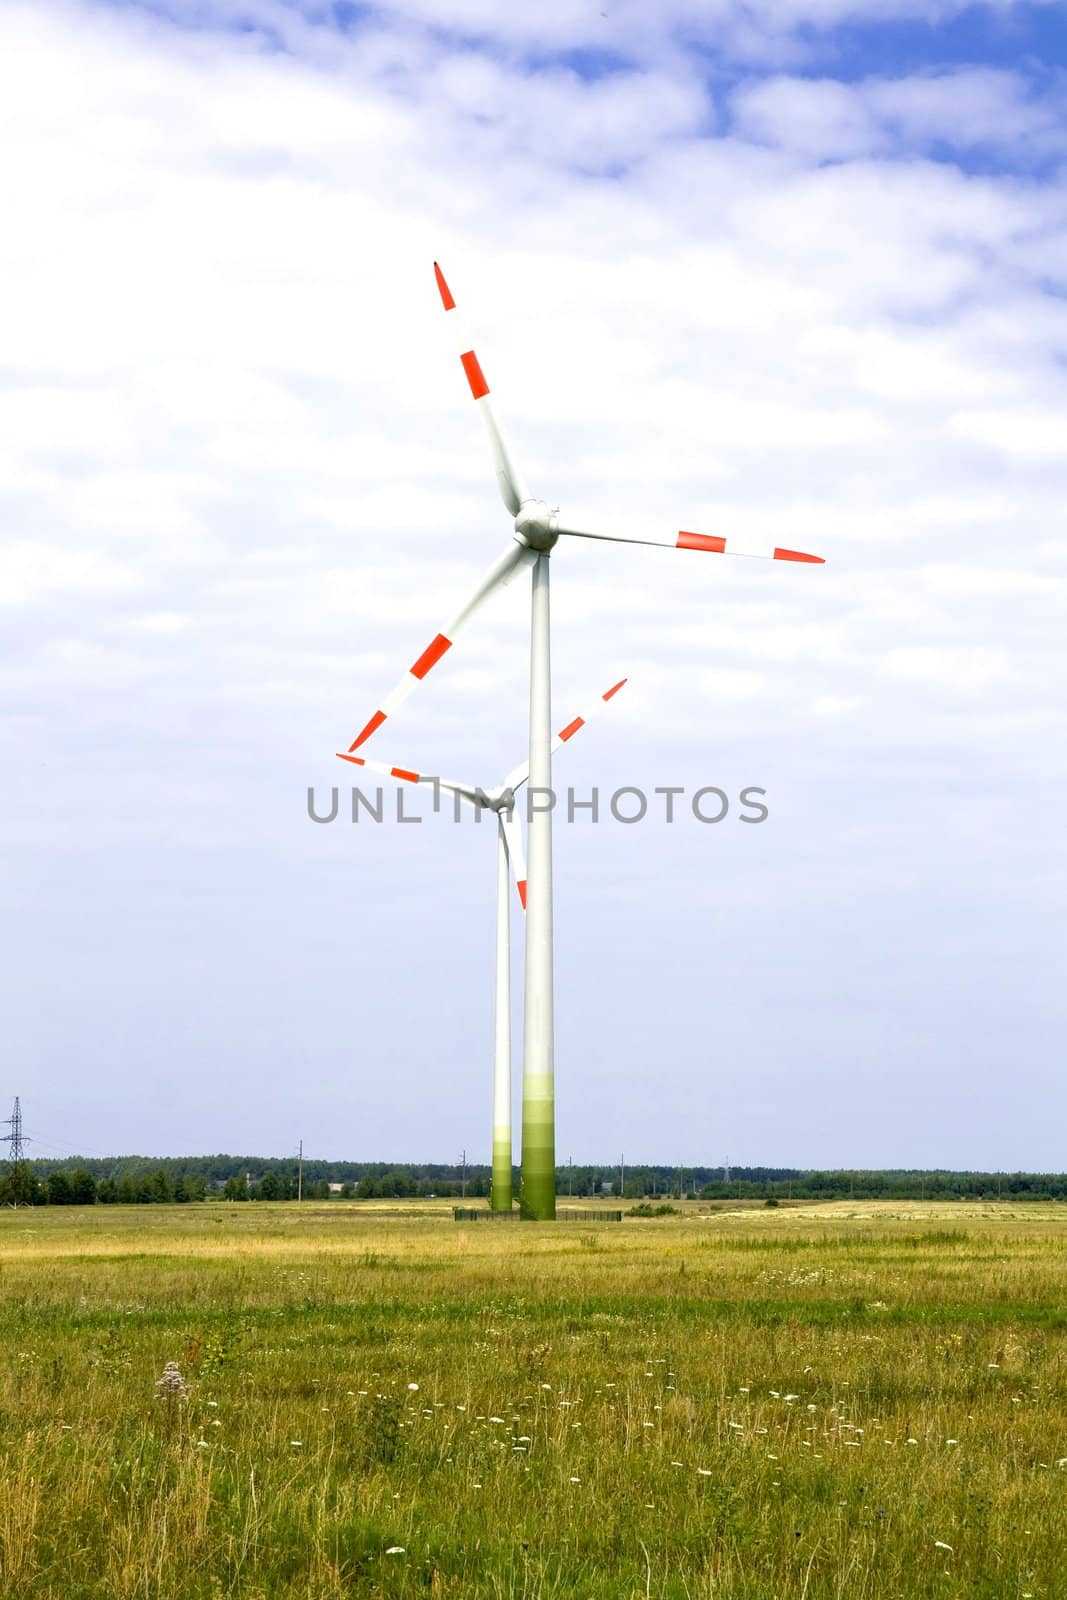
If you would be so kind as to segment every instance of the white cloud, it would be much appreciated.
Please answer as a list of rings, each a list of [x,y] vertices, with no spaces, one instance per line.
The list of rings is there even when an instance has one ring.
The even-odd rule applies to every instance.
[[[1028,165],[1038,156],[1063,152],[1065,145],[1062,91],[1036,92],[1021,72],[972,67],[892,79],[871,77],[851,84],[828,78],[778,76],[759,78],[736,89],[730,105],[736,130],[743,136],[814,160],[846,160],[862,156],[913,151],[939,145],[963,151],[991,146]]]
[[[949,649],[933,646],[895,647],[885,657],[884,670],[889,677],[919,683],[933,690],[946,690],[952,693],[979,695],[1012,678],[1012,666],[1003,652],[979,647]]]
[[[11,540],[0,549],[0,606],[28,606],[55,592],[92,592],[100,595],[126,592],[137,587],[140,580],[135,567],[89,551],[81,552],[66,545],[50,545],[40,540]]]

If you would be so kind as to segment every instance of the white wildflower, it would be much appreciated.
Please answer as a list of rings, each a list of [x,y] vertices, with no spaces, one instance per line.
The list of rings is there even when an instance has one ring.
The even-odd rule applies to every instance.
[[[935,1548],[954,1553],[953,1547],[949,1544],[939,1540],[934,1541]]]
[[[384,1553],[387,1555],[405,1554],[405,1547],[395,1546],[391,1546],[386,1549]]]

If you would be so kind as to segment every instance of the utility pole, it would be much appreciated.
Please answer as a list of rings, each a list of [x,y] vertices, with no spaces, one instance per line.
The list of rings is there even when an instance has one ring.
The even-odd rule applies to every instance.
[[[298,1203],[302,1201],[302,1138],[299,1142],[298,1153]]]
[[[568,1196],[573,1197],[573,1156],[568,1159]]]
[[[464,1200],[466,1196],[467,1178],[467,1165],[466,1150],[464,1148],[461,1154],[462,1173],[461,1180],[461,1196]]]
[[[19,1096],[14,1099],[13,1113],[11,1118],[5,1120],[5,1125],[12,1129],[8,1135],[0,1136],[0,1142],[6,1142],[9,1146],[9,1152],[8,1159],[12,1165],[25,1160],[24,1141],[22,1131],[22,1117]]]
[[[625,1159],[624,1154],[620,1154],[620,1197],[624,1196],[625,1188]]]

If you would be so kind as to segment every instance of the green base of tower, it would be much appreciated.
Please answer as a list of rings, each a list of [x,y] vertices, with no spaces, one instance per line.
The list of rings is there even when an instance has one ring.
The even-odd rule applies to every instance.
[[[519,1199],[521,1216],[524,1220],[549,1221],[556,1218],[555,1126],[553,1083],[551,1074],[537,1075],[527,1073],[524,1079],[521,1182]]]
[[[513,1175],[510,1130],[506,1130],[501,1134],[496,1134],[493,1141],[492,1172],[490,1195],[490,1209],[495,1212],[510,1212],[513,1205]]]

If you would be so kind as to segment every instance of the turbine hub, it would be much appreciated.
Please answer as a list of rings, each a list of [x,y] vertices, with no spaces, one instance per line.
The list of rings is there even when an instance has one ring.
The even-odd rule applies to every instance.
[[[515,793],[513,788],[497,788],[487,792],[481,803],[496,815],[512,810],[515,803]]]
[[[528,500],[522,503],[514,523],[515,533],[520,542],[533,550],[544,552],[551,550],[558,537],[558,509],[550,508],[544,501]]]

